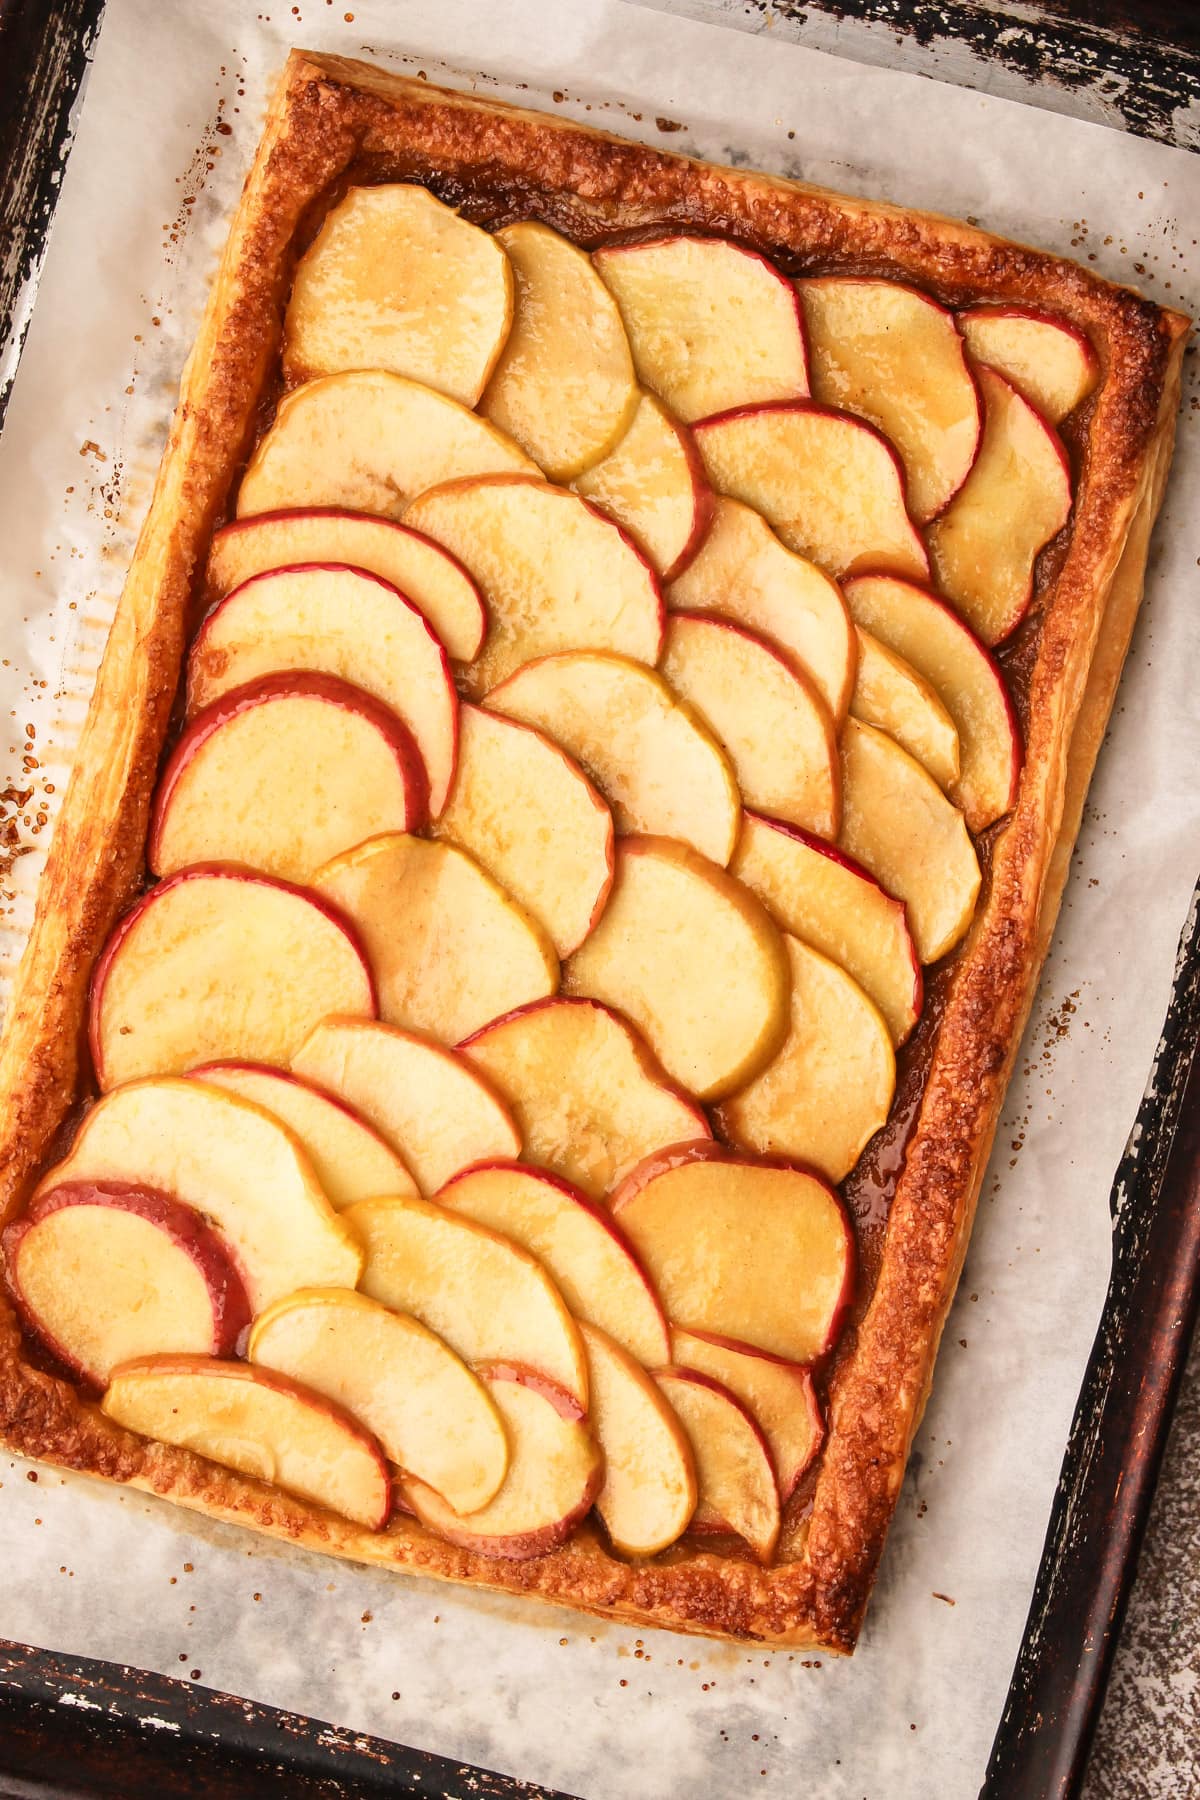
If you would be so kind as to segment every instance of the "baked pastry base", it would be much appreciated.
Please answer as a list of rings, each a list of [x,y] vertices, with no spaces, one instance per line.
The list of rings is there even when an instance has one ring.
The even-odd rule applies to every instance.
[[[1027,756],[1014,812],[990,837],[984,896],[945,988],[919,1108],[891,1203],[869,1304],[839,1354],[830,1386],[828,1443],[804,1504],[790,1509],[775,1567],[687,1543],[644,1564],[619,1559],[590,1525],[540,1561],[495,1561],[444,1543],[403,1515],[375,1534],[176,1449],[116,1428],[90,1399],[31,1362],[10,1307],[0,1300],[0,1442],[17,1453],[141,1488],[216,1517],[340,1556],[602,1612],[653,1626],[849,1652],[862,1620],[966,1248],[988,1152],[1061,897],[1085,795],[1139,604],[1149,538],[1170,459],[1187,322],[1066,262],[951,221],[656,152],[559,119],[481,102],[339,58],[293,53],[281,81],[191,359],[153,498],[117,613],[45,873],[0,1052],[0,1222],[19,1206],[88,1079],[82,1031],[92,962],[141,881],[149,805],[200,589],[208,539],[226,509],[274,381],[281,317],[296,256],[347,179],[420,179],[485,223],[540,216],[587,246],[663,225],[724,233],[762,250],[789,273],[866,272],[915,283],[949,306],[1004,302],[1046,309],[1085,332],[1101,357],[1102,383],[1078,425],[1075,510],[1067,535],[1044,554],[1022,676]]]

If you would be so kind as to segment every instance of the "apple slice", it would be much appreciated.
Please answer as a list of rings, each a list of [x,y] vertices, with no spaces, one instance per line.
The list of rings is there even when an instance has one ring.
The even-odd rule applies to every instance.
[[[366,1294],[397,1312],[413,1314],[472,1366],[495,1359],[515,1361],[541,1372],[570,1394],[580,1413],[586,1411],[588,1392],[585,1354],[576,1324],[540,1262],[502,1235],[423,1198],[395,1197],[360,1202],[345,1215],[366,1246],[366,1261],[360,1284]]]
[[[696,1508],[698,1493],[695,1461],[689,1439],[675,1411],[656,1382],[625,1349],[592,1324],[580,1325],[588,1353],[591,1395],[590,1421],[604,1457],[604,1482],[594,1503],[615,1549],[621,1554],[646,1557],[659,1553],[682,1536]]]
[[[114,1366],[133,1357],[161,1350],[217,1356],[231,1355],[251,1316],[245,1288],[221,1239],[197,1211],[155,1188],[111,1181],[74,1181],[43,1189],[26,1213],[6,1226],[1,1239],[9,1290],[27,1326],[77,1378],[103,1388]]]
[[[1007,307],[982,307],[959,313],[958,324],[972,357],[1003,375],[1054,427],[1095,389],[1100,373],[1098,357],[1086,337],[1065,322],[1037,312]]]
[[[246,1350],[250,1363],[285,1376],[345,1408],[373,1434],[391,1464],[431,1485],[457,1511],[471,1513],[494,1499],[508,1471],[509,1449],[501,1417],[484,1384],[441,1339],[414,1318],[398,1314],[359,1293],[342,1289],[308,1288],[277,1302],[255,1321]]]
[[[734,1534],[744,1539],[761,1563],[770,1563],[778,1541],[781,1523],[778,1488],[767,1442],[760,1426],[733,1393],[709,1376],[690,1369],[674,1367],[656,1372],[655,1381],[681,1421],[692,1448],[697,1477],[698,1499],[692,1530]]]
[[[856,646],[851,623],[838,585],[812,562],[787,549],[760,514],[738,500],[719,495],[709,530],[696,556],[684,572],[673,579],[666,597],[671,609],[719,615],[742,625],[773,645],[812,682],[838,725],[846,714],[855,674]]]
[[[284,1294],[304,1285],[355,1287],[364,1264],[357,1235],[331,1207],[299,1138],[259,1106],[196,1080],[168,1076],[133,1082],[109,1093],[87,1111],[66,1159],[43,1178],[36,1197],[67,1184],[116,1182],[152,1187],[195,1209],[216,1229],[231,1253],[255,1315]]]
[[[824,1433],[821,1411],[810,1368],[763,1352],[678,1328],[672,1332],[672,1361],[713,1378],[735,1396],[758,1423],[767,1442],[776,1475],[781,1505],[789,1500],[822,1444]]]
[[[788,548],[814,561],[835,578],[867,568],[923,579],[929,575],[926,549],[905,507],[902,470],[891,444],[863,421],[812,403],[765,405],[724,414],[696,426],[696,441],[712,486],[760,511]]]
[[[787,1032],[787,963],[779,935],[762,905],[738,882],[675,839],[633,835],[617,842],[617,880],[600,924],[563,970],[566,991],[595,998],[622,1011],[642,1032],[668,1075],[701,1100],[716,1099],[741,1087],[773,1058]]]
[[[147,1074],[178,1072],[203,1062],[224,1059],[285,1064],[319,1019],[332,1012],[370,1018],[376,1014],[375,985],[357,936],[347,922],[313,893],[232,867],[190,868],[151,889],[118,923],[93,971],[90,995],[90,1048],[97,1082],[102,1090]]]
[[[462,561],[480,585],[492,625],[482,653],[463,675],[467,693],[476,700],[524,663],[562,649],[608,649],[653,666],[660,653],[663,625],[661,593],[653,570],[621,529],[578,495],[521,475],[501,475],[451,482],[416,499],[406,515],[407,523],[436,540]]]
[[[710,732],[656,673],[626,658],[599,651],[562,652],[525,665],[489,692],[486,707],[540,729],[576,761],[610,803],[618,832],[654,832],[682,840],[722,866],[727,863],[737,840],[741,811],[740,796],[730,763]]]
[[[293,1070],[355,1108],[412,1167],[422,1193],[432,1194],[470,1164],[520,1156],[521,1140],[509,1110],[467,1061],[441,1045],[394,1027],[352,1019],[323,1019],[293,1059]],[[375,1195],[410,1191],[404,1186],[374,1189]]]
[[[303,883],[321,866],[344,850],[384,831],[419,831],[428,819],[428,780],[419,752],[408,728],[369,694],[331,675],[301,673],[270,674],[233,690],[200,712],[185,729],[166,764],[156,793],[147,846],[150,872],[166,877],[198,863],[221,861]]]
[[[970,926],[981,883],[979,863],[961,812],[945,797],[924,768],[881,731],[850,718],[843,729],[841,744],[843,776],[843,823],[839,845],[867,867],[887,891],[905,903],[909,928],[922,964],[936,962],[959,942]]]
[[[524,1145],[524,1158],[565,1178],[593,1199],[600,1199],[653,1149],[712,1136],[704,1112],[668,1083],[639,1034],[606,1007],[586,999],[554,998],[517,1009],[464,1041],[459,1049],[494,1083],[513,1110]]]
[[[457,697],[447,655],[422,613],[385,580],[345,566],[311,564],[271,571],[236,588],[207,616],[193,644],[188,665],[188,715],[244,684],[286,670],[325,672],[376,698],[408,727],[428,776],[430,814],[436,818],[444,804],[454,772],[457,740]]]
[[[466,853],[450,845],[398,834],[377,837],[327,864],[313,879],[317,890],[352,919],[362,935],[379,984],[381,1017],[390,1024],[430,1033],[443,1043],[452,1043],[514,1007],[555,992],[560,972],[553,946],[539,925]],[[367,1015],[374,1008],[327,1004],[308,1026],[333,1013]],[[298,1049],[303,1037],[290,1043],[288,1058]]]
[[[395,373],[368,369],[317,378],[283,395],[272,424],[257,445],[242,480],[237,499],[237,518],[274,513],[282,509],[337,508],[395,520],[424,489],[458,478],[492,472],[514,472],[537,478],[540,473],[520,449],[489,423],[445,395]]]
[[[626,433],[608,455],[585,470],[573,483],[575,489],[628,531],[664,580],[669,580],[686,567],[700,546],[712,516],[713,497],[690,436],[674,421],[654,395],[644,393]]]
[[[931,684],[897,653],[859,625],[857,633],[859,651],[857,679],[850,709],[854,717],[887,733],[925,767],[944,791],[952,791],[960,775],[960,749],[956,724]]]
[[[846,599],[854,617],[880,641],[889,645],[935,688],[956,725],[960,747],[960,773],[950,795],[963,810],[970,830],[980,833],[1014,805],[1023,757],[1019,727],[1001,669],[982,644],[951,607],[924,589],[888,576],[861,576],[846,584]]]
[[[731,872],[761,899],[784,930],[816,948],[843,968],[870,997],[887,1021],[894,1046],[903,1044],[919,1017],[924,999],[921,968],[906,920],[904,904],[888,894],[868,872],[836,848],[781,822],[747,812]]]
[[[472,1166],[438,1191],[436,1198],[442,1206],[502,1234],[534,1255],[544,1265],[577,1320],[597,1325],[641,1363],[652,1366],[669,1360],[667,1329],[656,1295],[607,1213],[558,1176],[516,1163],[492,1163]]]
[[[727,752],[745,803],[830,838],[836,837],[840,821],[840,776],[833,719],[809,679],[796,672],[776,650],[728,619],[678,611],[669,617],[661,669],[668,683],[697,710]]]
[[[808,393],[808,370],[803,318],[794,288],[764,257],[727,240],[676,235],[652,241],[608,246],[594,252],[594,262],[620,307],[639,376],[685,423],[737,406],[802,397]]]
[[[292,1130],[308,1155],[324,1193],[333,1207],[339,1211],[361,1199],[416,1192],[416,1184],[400,1155],[349,1106],[293,1074],[267,1066],[238,1062],[213,1062],[191,1070],[188,1075],[258,1105]]]
[[[351,187],[326,215],[320,231],[297,265],[284,323],[283,366],[289,382],[350,370],[387,370],[425,382],[471,407],[477,402],[509,334],[513,318],[513,269],[495,236],[474,226],[415,182]]]
[[[431,1488],[411,1478],[401,1484],[401,1494],[425,1527],[454,1544],[484,1556],[523,1561],[549,1554],[568,1538],[593,1505],[603,1480],[603,1459],[571,1396],[534,1371],[513,1364],[495,1363],[478,1370],[502,1416],[511,1445],[508,1477],[490,1505],[462,1518]]]
[[[968,480],[946,513],[929,528],[929,552],[938,585],[987,645],[1008,637],[1025,615],[1033,595],[1034,567],[1038,554],[1066,525],[1072,506],[1071,474],[1066,450],[1054,431],[1008,381],[982,364],[977,371],[985,406],[985,427],[979,454]]]
[[[923,523],[941,512],[965,481],[978,450],[981,428],[980,403],[953,314],[925,294],[896,281],[856,277],[817,277],[798,282],[809,334],[813,394],[817,400],[860,416],[880,430],[897,449],[905,465],[907,497],[913,516]]]
[[[101,1409],[118,1424],[145,1437],[186,1449],[243,1475],[276,1486],[374,1531],[383,1529],[391,1509],[391,1481],[378,1445],[348,1412],[278,1374],[241,1363],[175,1355],[156,1355],[130,1361],[114,1370]]]
[[[217,600],[260,574],[312,564],[354,567],[390,584],[423,614],[452,659],[469,662],[478,654],[486,629],[486,616],[478,588],[464,568],[440,546],[398,522],[333,508],[313,508],[264,514],[226,523],[213,535],[207,572],[207,591]],[[204,695],[192,704],[204,704]],[[193,671],[197,659],[193,646]]]
[[[753,1346],[795,1362],[811,1362],[832,1347],[853,1293],[855,1273],[854,1239],[836,1191],[810,1171],[777,1159],[765,1160],[702,1143],[657,1153],[640,1163],[614,1195],[611,1207],[656,1286],[672,1324]]]
[[[586,254],[557,232],[537,221],[525,220],[498,229],[494,238],[507,254],[515,279],[515,311],[511,331],[479,407],[481,412],[519,444],[553,480],[565,481],[608,453],[626,429],[637,406],[638,395],[630,349],[617,307]]]
[[[791,1016],[788,1037],[774,1061],[752,1082],[721,1105],[718,1127],[727,1139],[742,1148],[804,1162],[837,1183],[857,1165],[865,1145],[887,1121],[895,1086],[895,1061],[886,1021],[861,987],[835,963],[795,937],[784,934],[791,970]]]
[[[613,879],[614,820],[604,800],[573,761],[554,742],[529,726],[466,704],[461,711],[459,759],[454,786],[437,826],[438,837],[470,853],[544,927],[560,957],[567,955],[587,937],[604,907]]]

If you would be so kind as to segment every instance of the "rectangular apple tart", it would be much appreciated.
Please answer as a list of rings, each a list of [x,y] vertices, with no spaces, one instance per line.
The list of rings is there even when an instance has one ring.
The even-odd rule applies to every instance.
[[[66,796],[2,1042],[0,1438],[10,1448],[334,1554],[680,1629],[849,1651],[858,1633],[964,1253],[977,1193],[1135,613],[1171,448],[1186,321],[1069,263],[942,219],[698,162],[330,57],[293,54],[278,90],[199,335]]]

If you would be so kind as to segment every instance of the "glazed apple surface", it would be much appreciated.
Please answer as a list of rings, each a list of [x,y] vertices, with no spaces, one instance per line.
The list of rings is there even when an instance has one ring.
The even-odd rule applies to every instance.
[[[821,1447],[824,1429],[811,1368],[738,1344],[677,1328],[672,1331],[672,1362],[712,1377],[736,1397],[759,1426],[767,1442],[778,1485],[781,1505],[787,1503]]]
[[[690,1369],[670,1368],[658,1371],[654,1377],[681,1422],[690,1443],[696,1470],[698,1499],[691,1529],[735,1534],[744,1540],[760,1562],[769,1563],[777,1545],[781,1522],[778,1490],[767,1444],[760,1427],[733,1394],[709,1376]]]
[[[589,1420],[604,1458],[604,1480],[594,1503],[614,1548],[623,1554],[642,1557],[655,1555],[677,1540],[690,1522],[698,1500],[695,1456],[680,1417],[655,1380],[638,1361],[592,1324],[580,1325],[588,1353],[591,1394]]]
[[[1100,374],[1099,360],[1087,339],[1062,321],[1030,311],[1005,307],[971,309],[958,315],[958,323],[971,356],[1004,376],[1055,427],[1094,389]]]
[[[643,394],[626,432],[606,456],[576,477],[574,488],[627,531],[649,559],[661,578],[668,581],[685,568],[699,547],[711,519],[714,500],[692,440],[652,394]]]
[[[859,625],[858,630],[858,672],[850,709],[854,717],[885,732],[926,768],[944,791],[953,791],[960,777],[960,747],[956,724],[931,684],[890,648]]]

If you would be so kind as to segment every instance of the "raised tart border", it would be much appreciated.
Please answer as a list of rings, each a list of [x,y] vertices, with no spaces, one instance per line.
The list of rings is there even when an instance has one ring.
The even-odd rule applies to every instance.
[[[946,304],[1012,303],[1048,311],[1084,332],[1100,356],[1102,379],[1087,422],[1067,550],[1040,600],[1044,615],[1030,679],[1026,757],[1015,808],[994,842],[991,874],[941,1016],[919,1114],[893,1200],[875,1292],[837,1382],[811,1513],[785,1560],[770,1568],[692,1548],[644,1564],[617,1559],[589,1526],[541,1561],[494,1561],[441,1542],[402,1515],[376,1535],[260,1483],[120,1429],[66,1383],[28,1363],[12,1308],[0,1297],[0,1440],[11,1452],[142,1488],[207,1514],[343,1557],[577,1606],[653,1626],[849,1652],[861,1625],[963,1259],[993,1133],[1057,912],[1086,791],[1140,602],[1148,543],[1170,463],[1188,321],[1065,261],[939,217],[662,153],[565,120],[473,98],[339,57],[293,52],[281,77],[191,357],[150,506],[112,629],[58,823],[0,1049],[0,1223],[15,1210],[77,1100],[89,976],[100,947],[141,881],[150,801],[171,716],[206,547],[249,448],[275,362],[297,235],[312,204],[356,159],[378,157],[390,169],[519,194],[532,214],[552,199],[583,238],[662,225],[741,237],[789,264],[910,280]]]

